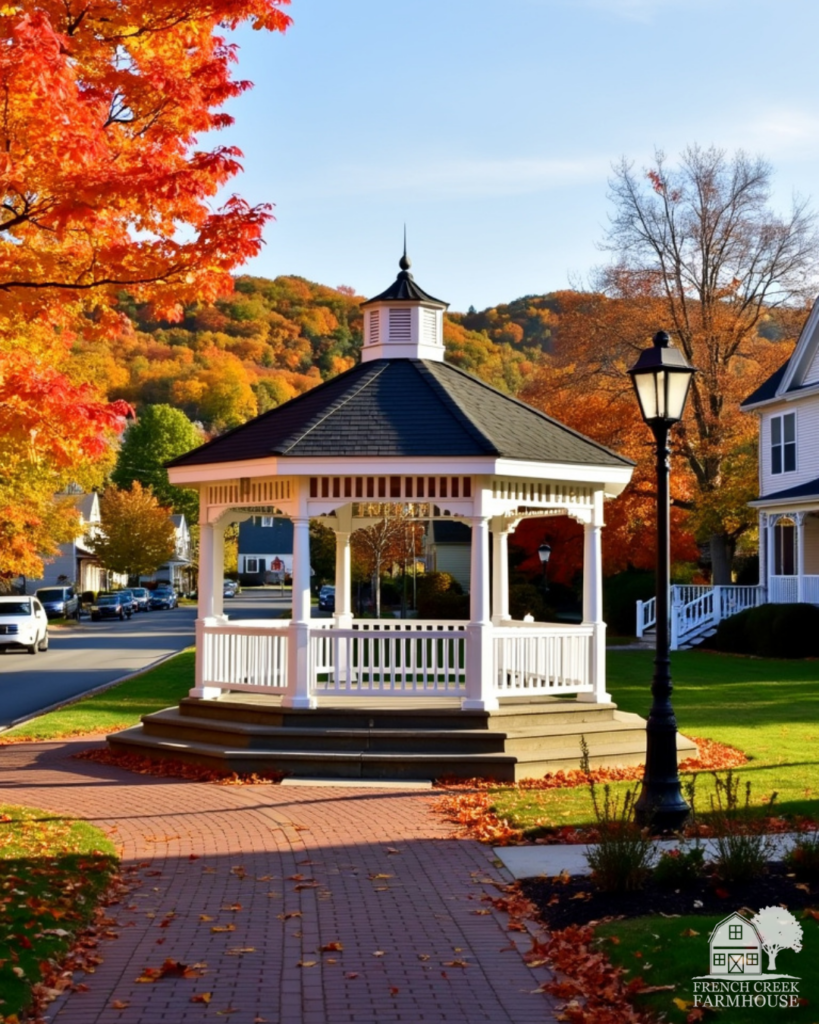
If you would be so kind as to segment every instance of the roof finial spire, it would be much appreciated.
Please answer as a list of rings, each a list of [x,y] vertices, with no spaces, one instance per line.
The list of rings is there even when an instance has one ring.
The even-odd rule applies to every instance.
[[[407,247],[406,224],[404,224],[404,240],[403,255],[399,262],[399,265],[402,271],[408,271],[411,265],[411,261],[407,255]]]

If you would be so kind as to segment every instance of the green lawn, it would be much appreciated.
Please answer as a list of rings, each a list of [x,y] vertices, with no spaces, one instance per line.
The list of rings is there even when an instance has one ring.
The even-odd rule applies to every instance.
[[[142,716],[178,703],[194,684],[194,650],[191,648],[140,675],[101,692],[54,711],[0,734],[0,744],[6,739],[48,740],[88,734],[116,731],[138,724]]]
[[[666,1015],[669,1024],[683,1024],[694,1003],[694,979],[708,974],[709,964],[708,938],[713,929],[733,908],[729,908],[725,914],[717,916],[694,915],[675,918],[650,917],[614,922],[596,927],[596,933],[603,951],[611,961],[627,970],[626,982],[640,976],[647,986],[675,985],[674,989],[635,998],[635,1005]],[[795,913],[803,929],[803,944],[801,952],[785,949],[776,958],[777,972],[798,977],[798,996],[808,1000],[808,1005],[783,1008],[753,1007],[724,1007],[715,1014],[707,1013],[704,1019],[719,1024],[814,1024],[819,1018],[819,973],[815,968],[819,955],[819,923],[814,918]],[[767,967],[767,956],[763,953],[763,967]]]
[[[0,804],[0,1019],[6,1019],[21,1013],[31,1003],[31,986],[42,979],[43,966],[49,960],[59,960],[71,947],[74,935],[90,921],[98,898],[106,887],[117,862],[113,845],[101,831],[83,822],[73,821],[51,812]]]
[[[673,701],[681,733],[711,739],[742,749],[751,759],[747,765],[735,770],[744,786],[746,779],[752,782],[752,802],[758,806],[777,792],[776,808],[780,814],[801,814],[819,818],[819,662],[757,659],[686,650],[672,655]],[[527,828],[590,822],[593,816],[588,793],[584,788],[572,790],[525,791],[498,790],[494,809],[516,826]],[[650,705],[650,687],[653,670],[653,653],[638,651],[609,651],[607,656],[608,688],[620,709],[647,716]],[[713,786],[709,775],[700,775],[697,786],[699,811],[707,811]],[[615,784],[614,790],[626,789],[626,784]]]

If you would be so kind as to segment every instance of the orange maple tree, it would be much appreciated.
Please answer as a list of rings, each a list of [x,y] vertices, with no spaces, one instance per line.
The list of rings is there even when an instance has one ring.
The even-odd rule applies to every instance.
[[[46,0],[33,4],[0,7],[0,140],[0,443],[3,457],[0,472],[0,579],[41,573],[41,559],[80,528],[71,504],[55,504],[51,496],[73,482],[87,487],[99,482],[112,460],[114,435],[129,407],[108,401],[92,360],[71,357],[82,343],[120,329],[125,318],[116,308],[123,294],[150,305],[167,319],[179,318],[184,303],[232,291],[231,270],[260,250],[262,228],[271,215],[268,205],[252,207],[234,195],[216,209],[211,201],[239,170],[241,153],[233,147],[198,148],[198,136],[232,123],[222,106],[250,86],[231,74],[237,51],[224,34],[248,20],[254,28],[282,32],[289,23],[284,0]]]

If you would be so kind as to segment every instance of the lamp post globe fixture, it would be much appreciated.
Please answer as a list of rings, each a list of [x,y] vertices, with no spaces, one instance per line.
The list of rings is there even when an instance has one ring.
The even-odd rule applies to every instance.
[[[693,375],[697,372],[687,361],[683,353],[672,346],[668,334],[662,330],[655,335],[652,347],[643,351],[635,364],[629,371],[643,418],[652,431],[656,443],[657,505],[656,636],[652,704],[646,727],[647,746],[645,768],[640,795],[635,806],[637,823],[657,831],[669,831],[680,828],[691,810],[682,795],[677,762],[677,725],[671,701],[672,688],[669,649],[670,518],[669,472],[670,466],[669,432],[672,425],[681,420]]]
[[[539,545],[537,552],[541,566],[543,590],[544,594],[548,593],[549,587],[548,588],[547,569],[551,554],[551,545],[545,541]]]

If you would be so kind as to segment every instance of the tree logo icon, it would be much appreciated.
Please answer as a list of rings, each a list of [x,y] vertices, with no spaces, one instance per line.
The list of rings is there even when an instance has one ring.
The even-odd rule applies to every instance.
[[[776,957],[779,951],[786,948],[799,952],[802,947],[802,926],[787,909],[777,906],[769,906],[762,909],[750,920],[760,937],[762,947],[768,956],[768,972],[776,972]]]

